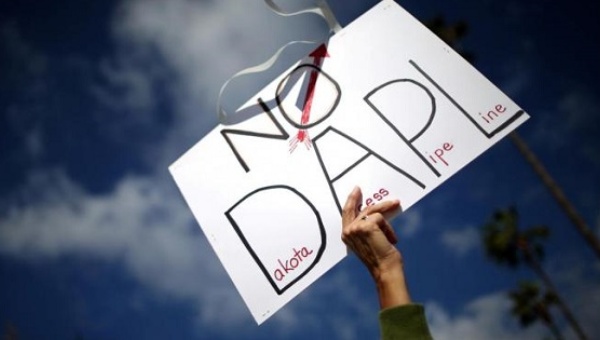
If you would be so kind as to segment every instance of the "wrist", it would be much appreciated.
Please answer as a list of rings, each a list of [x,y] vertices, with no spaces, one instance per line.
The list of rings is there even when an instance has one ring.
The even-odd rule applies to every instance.
[[[370,272],[374,280],[377,282],[384,279],[389,279],[399,275],[403,275],[403,262],[401,254],[397,250],[384,257],[379,259],[376,265],[370,268]]]
[[[384,309],[409,304],[411,303],[411,299],[409,293],[405,278],[402,261],[400,260],[395,262],[385,263],[381,263],[372,273],[377,289],[381,309]]]

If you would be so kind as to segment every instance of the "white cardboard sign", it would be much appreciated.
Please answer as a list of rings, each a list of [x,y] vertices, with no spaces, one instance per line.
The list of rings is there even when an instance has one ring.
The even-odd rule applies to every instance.
[[[527,119],[528,115],[458,55],[394,2],[384,0],[331,38],[329,42],[295,65],[252,98],[241,112],[252,113],[252,117],[234,125],[218,126],[172,165],[170,171],[198,222],[259,325],[347,255],[341,239],[341,208],[353,187],[361,186],[366,206],[385,199],[399,199],[405,210]]]

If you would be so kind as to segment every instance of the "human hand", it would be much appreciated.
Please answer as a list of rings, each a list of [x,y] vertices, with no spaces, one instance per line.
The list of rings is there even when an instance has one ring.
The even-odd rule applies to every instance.
[[[401,254],[395,246],[397,238],[392,227],[384,218],[384,214],[400,208],[399,200],[386,201],[367,207],[363,210],[359,211],[359,205],[362,201],[362,194],[360,188],[356,187],[350,194],[343,209],[342,216],[342,240],[361,260],[365,264],[376,284],[380,305],[382,309],[411,303],[411,299],[409,294],[404,275],[402,258]]]
[[[350,194],[343,209],[342,216],[342,240],[361,260],[366,266],[372,276],[376,279],[384,272],[394,270],[401,269],[402,261],[401,255],[397,248],[393,245],[397,243],[397,238],[392,227],[384,218],[384,214],[400,208],[400,204],[398,200],[386,201],[367,207],[360,212],[358,204],[362,203],[362,194],[360,188],[356,187]]]

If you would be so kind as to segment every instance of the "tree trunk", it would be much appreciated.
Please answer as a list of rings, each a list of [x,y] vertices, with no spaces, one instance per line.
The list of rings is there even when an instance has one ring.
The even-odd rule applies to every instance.
[[[531,165],[534,171],[539,177],[564,212],[584,239],[585,239],[596,254],[596,255],[600,260],[600,241],[579,214],[575,208],[566,197],[562,190],[553,179],[539,160],[523,140],[517,133],[515,130],[509,134],[510,138],[529,164]]]
[[[536,257],[532,253],[528,245],[521,249],[524,251],[526,262],[538,276],[539,276],[546,287],[547,291],[555,295],[557,304],[565,318],[577,335],[580,340],[587,340],[587,337],[571,311],[560,295],[559,296],[558,291]]]
[[[556,340],[562,340],[564,339],[557,325],[553,322],[552,322],[548,324],[547,325],[549,329],[550,329]]]

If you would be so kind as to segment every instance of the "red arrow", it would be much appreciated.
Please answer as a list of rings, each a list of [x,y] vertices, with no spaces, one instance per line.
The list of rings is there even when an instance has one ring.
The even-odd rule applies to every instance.
[[[314,58],[314,64],[318,67],[322,64],[322,59],[329,56],[327,49],[327,45],[323,44],[319,46],[319,47],[309,54],[309,56]]]
[[[309,83],[304,101],[303,110],[301,118],[301,124],[303,125],[308,123],[310,119],[310,113],[317,79],[319,74],[317,70],[313,70],[310,75]],[[323,59],[329,56],[326,45],[324,43],[308,55],[314,59],[313,64],[318,68],[321,66]],[[306,130],[302,129],[298,133],[296,137],[298,141],[304,141],[307,136]]]

